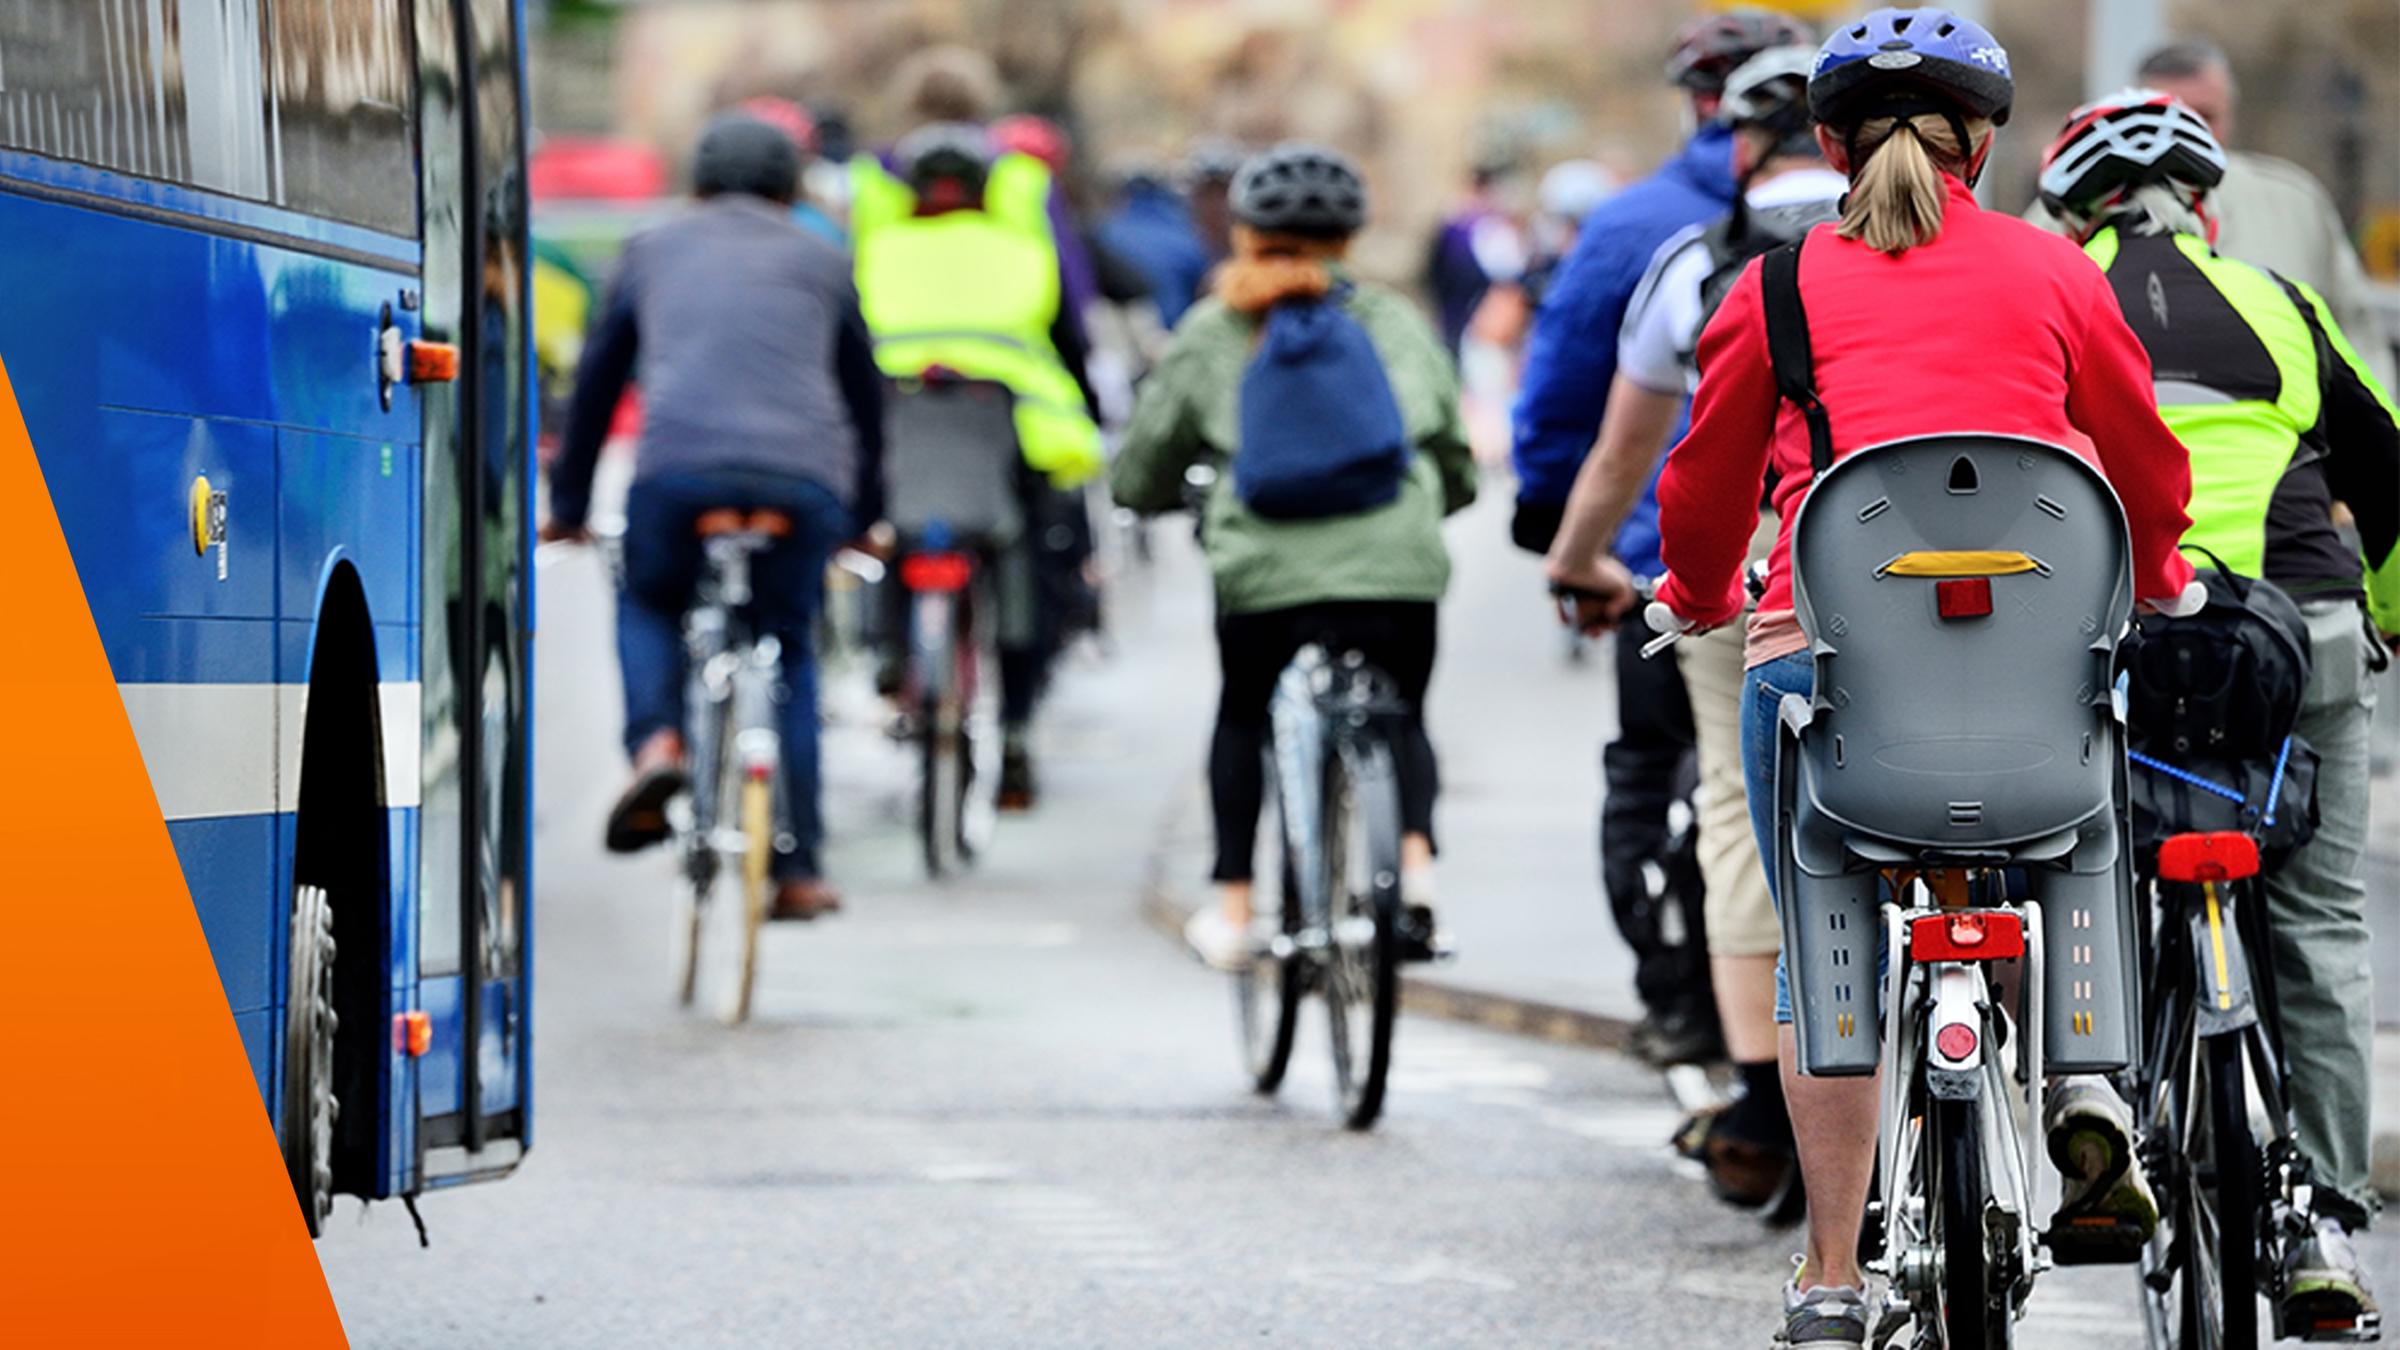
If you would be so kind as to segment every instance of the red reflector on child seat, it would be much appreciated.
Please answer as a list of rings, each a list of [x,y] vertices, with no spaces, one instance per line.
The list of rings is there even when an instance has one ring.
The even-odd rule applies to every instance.
[[[1916,961],[1991,961],[2021,957],[2026,949],[2021,915],[2003,910],[1954,911],[1919,917],[1911,921],[1910,956]]]
[[[1993,610],[1990,578],[1985,576],[1938,581],[1936,587],[1937,608],[1941,619],[1950,620],[1989,616]]]
[[[911,592],[957,592],[966,588],[972,576],[972,561],[963,553],[914,553],[902,561],[900,571],[904,587]]]
[[[1940,1028],[1936,1036],[1936,1048],[1943,1057],[1952,1061],[1964,1060],[1975,1052],[1979,1039],[1976,1030],[1970,1025],[1963,1023],[1951,1023]]]
[[[2257,876],[2262,868],[2255,839],[2243,832],[2178,833],[2164,841],[2160,847],[2158,874],[2164,880],[2188,883],[2223,881]]]

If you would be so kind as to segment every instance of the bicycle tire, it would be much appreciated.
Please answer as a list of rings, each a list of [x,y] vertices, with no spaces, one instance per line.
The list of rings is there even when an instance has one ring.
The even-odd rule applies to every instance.
[[[1234,977],[1237,1024],[1246,1069],[1258,1094],[1274,1095],[1286,1076],[1295,1040],[1299,1011],[1306,987],[1306,968],[1296,953],[1285,960],[1263,955]],[[1280,888],[1278,895],[1278,927],[1287,939],[1297,940],[1303,921],[1297,872],[1286,828],[1279,818],[1276,832]]]
[[[963,821],[965,744],[963,726],[955,708],[937,695],[927,694],[921,703],[919,833],[921,850],[929,878],[938,880],[961,871],[964,863],[960,847],[964,837]]]
[[[2205,1038],[2201,1064],[2208,1078],[2202,1096],[2209,1150],[2194,1156],[2183,1235],[2186,1275],[2182,1289],[2183,1345],[2190,1350],[2255,1350],[2260,1343],[2257,1311],[2260,1169],[2257,1145],[2249,1125],[2245,1044],[2248,1028]]]
[[[739,1025],[751,1016],[756,984],[760,941],[773,885],[771,870],[774,843],[772,776],[746,776],[739,794],[739,814],[744,842],[740,880],[740,910],[734,936],[740,947],[731,979],[723,992],[717,1015],[729,1025]]]
[[[1981,1126],[1974,1101],[1937,1101],[1933,1104],[1939,1233],[1943,1262],[1941,1300],[1943,1344],[1950,1350],[2001,1350],[2012,1343],[2013,1319],[2006,1295],[1996,1295],[1983,1216],[1990,1201],[1989,1178],[1984,1166]]]
[[[1398,784],[1389,749],[1380,740],[1370,740],[1327,754],[1322,833],[1330,927],[1324,991],[1333,1048],[1337,1101],[1346,1128],[1365,1131],[1378,1119],[1386,1094],[1398,1000],[1399,838]]]
[[[687,815],[678,842],[682,875],[672,929],[671,949],[679,1006],[690,1008],[699,1000],[708,912],[720,866],[711,837],[723,807],[723,755],[729,736],[730,705],[725,699],[711,697],[706,683],[695,670],[687,688],[691,773]]]

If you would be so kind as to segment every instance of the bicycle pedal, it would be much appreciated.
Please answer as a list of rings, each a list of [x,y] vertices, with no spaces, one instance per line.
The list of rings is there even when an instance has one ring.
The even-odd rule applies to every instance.
[[[2355,1316],[2335,1318],[2313,1317],[2304,1310],[2288,1319],[2279,1308],[2276,1320],[2278,1335],[2298,1339],[2307,1343],[2372,1343],[2380,1341],[2380,1312],[2370,1311]]]
[[[2089,1215],[2056,1220],[2044,1236],[2044,1245],[2058,1266],[2130,1264],[2138,1262],[2146,1247],[2149,1236],[2138,1223],[2113,1216]]]

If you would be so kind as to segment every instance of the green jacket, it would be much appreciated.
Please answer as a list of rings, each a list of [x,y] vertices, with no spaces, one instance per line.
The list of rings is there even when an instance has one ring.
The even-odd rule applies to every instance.
[[[1253,613],[1336,600],[1436,601],[1446,589],[1451,565],[1441,534],[1441,519],[1473,502],[1477,473],[1459,412],[1457,380],[1446,353],[1419,311],[1395,293],[1364,283],[1354,285],[1340,303],[1365,330],[1381,358],[1417,455],[1398,499],[1374,510],[1314,520],[1268,520],[1250,511],[1236,498],[1226,466],[1237,442],[1239,388],[1257,338],[1257,322],[1211,298],[1195,306],[1176,330],[1172,346],[1143,385],[1109,480],[1116,501],[1144,514],[1170,511],[1185,506],[1185,472],[1197,462],[1221,469],[1204,507],[1202,534],[1221,614]]]
[[[2086,251],[2105,269],[2128,323],[2151,355],[2160,416],[2192,455],[2191,528],[2183,542],[2208,547],[2236,572],[2267,577],[2299,599],[2362,598],[2380,629],[2400,632],[2400,420],[2320,298],[2308,288],[2214,253],[2201,237],[2108,229],[2094,235]],[[2355,543],[2334,526],[2330,510],[2336,501],[2349,507],[2358,529]]]

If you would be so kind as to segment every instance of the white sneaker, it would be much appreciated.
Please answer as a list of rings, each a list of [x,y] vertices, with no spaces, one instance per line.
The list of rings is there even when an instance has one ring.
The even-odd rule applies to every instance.
[[[1230,973],[1237,973],[1247,968],[1263,950],[1254,930],[1236,924],[1227,917],[1219,905],[1208,903],[1193,913],[1184,926],[1183,935],[1188,945],[1201,960],[1213,968]]]

